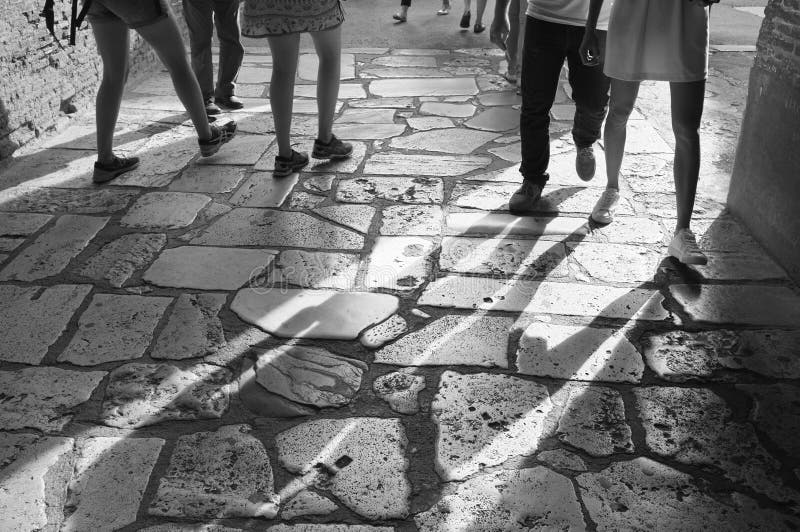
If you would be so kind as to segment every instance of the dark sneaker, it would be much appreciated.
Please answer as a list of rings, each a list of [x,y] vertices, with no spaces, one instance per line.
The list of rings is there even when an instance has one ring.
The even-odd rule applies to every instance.
[[[509,203],[509,211],[513,214],[524,214],[531,211],[541,196],[542,192],[542,187],[528,180],[524,180],[521,186],[511,197]]]
[[[331,135],[331,140],[326,144],[322,143],[319,139],[315,140],[312,153],[312,157],[319,159],[343,159],[349,157],[353,150],[352,144],[343,142],[334,136],[336,135]]]
[[[102,164],[99,162],[94,162],[94,169],[92,178],[93,182],[98,184],[108,182],[125,173],[134,170],[139,166],[140,160],[137,156],[128,158],[115,156],[113,162],[109,164]]]
[[[309,161],[307,154],[292,150],[291,156],[287,158],[276,156],[274,166],[273,177],[285,177],[305,167]]]
[[[231,110],[235,110],[242,109],[244,106],[243,102],[237,97],[233,95],[222,97],[215,97],[215,103],[223,108]]]
[[[692,231],[687,228],[684,228],[677,231],[669,245],[668,250],[668,254],[685,264],[702,265],[707,264],[707,257],[699,248],[695,236]]]
[[[471,15],[470,11],[466,11],[462,16],[460,20],[459,26],[462,28],[469,28],[470,24]]]
[[[230,141],[235,135],[237,127],[236,123],[233,120],[221,126],[211,125],[212,137],[206,141],[198,140],[202,157],[208,157],[217,153],[222,145]]]
[[[483,32],[486,28],[482,23],[476,23],[473,28],[474,32],[474,33],[478,34]]]
[[[205,106],[206,114],[210,116],[213,115],[217,115],[222,112],[220,108],[215,104],[214,98],[209,98],[205,100]]]
[[[584,181],[589,181],[595,176],[596,164],[592,146],[587,146],[589,147],[578,148],[576,158],[576,170],[578,177]]]

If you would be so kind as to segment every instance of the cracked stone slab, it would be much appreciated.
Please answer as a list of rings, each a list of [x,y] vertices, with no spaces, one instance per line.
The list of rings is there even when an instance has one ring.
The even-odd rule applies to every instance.
[[[191,240],[192,244],[206,245],[285,246],[320,249],[361,249],[364,244],[364,237],[352,231],[318,219],[306,213],[249,208],[238,208],[224,215],[216,221],[201,235]]]
[[[243,358],[238,378],[238,396],[244,406],[250,411],[264,417],[275,418],[292,418],[313,415],[317,410],[289,400],[280,395],[268,391],[256,381],[257,377],[255,370],[255,363],[249,358]]]
[[[361,233],[367,233],[371,224],[372,219],[376,211],[374,207],[366,205],[330,205],[332,206],[318,207],[312,211],[326,219],[353,229]]]
[[[135,273],[145,266],[151,263],[166,244],[167,238],[165,234],[134,233],[122,236],[105,245],[87,261],[85,266],[79,273],[83,276],[99,281],[107,281],[112,287],[121,288],[131,277]]]
[[[272,135],[255,135],[239,134],[231,140],[213,156],[208,157],[204,157],[198,160],[196,164],[201,165],[228,165],[253,166],[259,159],[273,141],[275,137]]]
[[[3,303],[0,313],[4,339],[0,344],[0,360],[4,361],[36,365],[40,364],[51,346],[64,332],[73,315],[91,290],[91,285],[58,285],[47,287],[2,285],[0,289],[0,299]]]
[[[647,281],[652,281],[663,258],[662,254],[640,245],[583,242],[579,244],[570,242],[566,244],[570,251],[570,257],[582,267],[592,279],[610,283],[641,283]]]
[[[419,131],[427,130],[452,128],[454,124],[450,118],[438,116],[427,116],[423,117],[410,117],[406,119],[408,126],[415,130],[421,130]]]
[[[41,188],[19,191],[0,191],[0,200],[5,211],[55,214],[59,212],[67,212],[71,214],[105,214],[117,212],[127,207],[130,202],[138,196],[138,192],[121,191],[104,189],[98,190],[77,190]]]
[[[232,192],[245,177],[249,169],[235,166],[213,166],[191,165],[183,171],[179,177],[172,181],[169,187],[170,191],[193,193],[202,193],[219,194]]]
[[[583,472],[587,471],[587,466],[581,457],[577,455],[562,449],[557,449],[540,452],[537,456],[537,459],[544,464],[551,468],[577,472]]]
[[[28,530],[57,530],[62,521],[67,486],[72,470],[74,440],[70,438],[56,437],[43,437],[31,434],[14,434],[0,432],[0,529],[9,531]]]
[[[517,129],[520,124],[520,112],[515,109],[504,107],[493,107],[482,112],[465,122],[464,126],[475,129],[496,132],[505,132]]]
[[[419,132],[401,137],[393,138],[389,144],[390,148],[404,150],[429,151],[440,152],[451,154],[471,154],[487,143],[495,139],[498,135],[491,133],[451,127],[446,129]]]
[[[303,516],[312,515],[327,515],[337,510],[338,506],[328,498],[311,491],[305,490],[299,493],[282,506],[280,514],[281,519],[288,520]]]
[[[61,431],[71,420],[77,407],[89,400],[94,390],[108,373],[103,371],[82,372],[50,367],[42,367],[0,372],[0,387],[4,396],[3,407],[0,411],[0,425],[6,430],[32,428],[47,432]]]
[[[242,532],[243,529],[227,527],[222,525],[204,524],[199,525],[195,524],[169,523],[168,524],[158,525],[140,529],[139,532]]]
[[[192,224],[200,211],[210,202],[211,198],[203,194],[178,192],[152,192],[144,195],[139,198],[120,221],[122,226],[148,230],[166,230],[186,227]]]
[[[569,273],[566,262],[566,252],[563,244],[556,242],[550,242],[514,239],[478,238],[459,238],[447,237],[442,240],[439,262],[440,270],[450,272],[535,278],[542,279],[567,277]]]
[[[394,527],[388,527],[365,525],[331,524],[279,524],[270,527],[266,532],[394,532]]]
[[[506,92],[493,92],[485,94],[481,94],[478,99],[481,105],[486,106],[504,106],[517,105],[521,104],[521,95],[517,94],[516,91],[508,91]]]
[[[523,374],[572,380],[639,383],[643,377],[644,364],[638,351],[625,336],[624,331],[614,328],[604,328],[569,325],[559,325],[540,321],[536,321],[526,328],[521,337],[517,354],[518,371]]]
[[[375,354],[375,362],[406,366],[449,365],[471,365],[475,366],[508,368],[507,352],[508,336],[514,322],[514,318],[480,315],[448,315],[425,325],[421,330],[409,333],[393,343],[378,350]]]
[[[78,215],[66,214],[59,217],[54,226],[42,233],[34,242],[24,249],[5,267],[0,275],[0,280],[34,281],[55,275],[63,271],[74,258],[84,250],[89,243],[106,224],[110,218]]]
[[[343,419],[324,419],[305,422],[277,435],[275,440],[280,464],[294,474],[304,474],[315,469],[325,477],[323,487],[328,490],[353,512],[372,520],[403,519],[408,515],[410,508],[411,485],[406,476],[408,461],[405,457],[407,442],[403,426],[398,419],[367,418],[347,418]]]
[[[707,279],[750,281],[787,280],[787,274],[780,266],[769,257],[763,254],[729,253],[707,252],[708,264],[703,266],[696,266],[697,270]]]
[[[361,331],[372,325],[383,321],[398,310],[399,301],[394,295],[360,292],[341,292],[330,290],[314,290],[292,289],[259,291],[250,289],[242,289],[237,294],[230,308],[243,320],[256,326],[271,334],[282,337],[339,339],[348,340],[356,339]]]
[[[489,152],[506,161],[513,163],[520,163],[522,159],[521,152],[521,143],[517,142],[494,148],[488,149]]]
[[[729,217],[720,217],[713,220],[698,219],[692,223],[700,247],[705,251],[743,253],[761,255],[765,253],[763,249],[755,240],[745,227],[736,220]]]
[[[363,375],[368,369],[366,364],[358,360],[340,356],[321,348],[302,346],[282,346],[258,355],[255,368],[257,382],[270,392],[278,394],[292,401],[320,408],[345,406],[351,402],[360,388]]]
[[[229,392],[228,385],[231,380],[231,372],[215,365],[197,364],[183,369],[169,364],[152,364],[130,363],[119,367],[111,372],[102,405],[101,422],[110,426],[122,428],[136,428],[171,420],[219,419],[227,409],[229,402]]]
[[[349,123],[345,124],[339,124],[335,125],[335,131],[338,138],[350,140],[372,140],[393,138],[403,134],[406,128],[406,125],[393,123],[383,124],[358,124]]]
[[[151,136],[146,143],[136,153],[142,155],[142,162],[138,168],[115,179],[114,184],[118,186],[145,187],[149,188],[162,187],[171,183],[175,176],[195,158],[198,152],[197,138],[194,128],[186,127],[178,127]]]
[[[398,291],[410,291],[418,288],[427,281],[430,274],[432,264],[431,255],[435,250],[435,241],[429,238],[412,236],[399,236],[395,237],[379,236],[375,240],[369,256],[369,263],[364,282],[367,289],[382,288]]]
[[[663,297],[656,290],[622,288],[574,283],[544,282],[525,280],[510,280],[476,277],[448,276],[429,283],[418,301],[418,305],[427,305],[448,308],[495,310],[594,317],[603,317],[634,320],[665,320],[668,316],[662,305]]]
[[[180,437],[170,459],[169,467],[159,483],[158,490],[148,510],[149,515],[207,519],[245,517],[275,518],[278,510],[277,498],[274,492],[273,473],[268,454],[261,441],[249,434],[250,428],[246,425],[230,425],[221,427],[216,432],[199,432]]]
[[[165,250],[143,276],[144,281],[159,286],[213,290],[234,290],[251,281],[266,268],[278,253],[272,250],[189,246],[182,246]]]
[[[670,154],[674,152],[649,121],[645,120],[629,120],[627,128],[627,136],[625,148],[625,153],[636,154]]]
[[[346,123],[353,124],[394,124],[395,109],[371,108],[347,108],[335,121],[337,125]]]
[[[428,67],[400,66],[396,67],[374,66],[369,66],[362,68],[361,75],[364,78],[442,78],[458,74],[452,74],[445,69],[432,68]],[[475,74],[474,71],[469,73]]]
[[[633,453],[634,445],[631,439],[631,429],[626,422],[624,404],[620,393],[610,388],[591,386],[572,386],[566,399],[564,409],[559,421],[557,434],[561,441],[583,450],[593,457],[609,456],[619,453]]]
[[[169,297],[156,297],[133,295],[95,294],[88,307],[79,318],[77,330],[69,344],[59,356],[58,361],[83,366],[95,365],[113,361],[134,359],[142,356],[152,340],[154,330],[166,309],[173,300]]]
[[[246,207],[280,207],[292,191],[299,179],[299,173],[294,173],[289,176],[275,179],[270,172],[254,172],[230,199],[231,204]]]
[[[344,179],[339,182],[336,195],[336,201],[351,203],[372,203],[377,199],[381,199],[411,204],[441,203],[443,199],[443,184],[441,179],[425,177],[360,177],[352,179]]]
[[[533,455],[538,448],[540,440],[547,436],[553,427],[547,416],[553,408],[547,389],[543,385],[502,374],[476,374],[464,375],[446,370],[441,377],[438,389],[431,406],[432,420],[437,426],[436,456],[435,469],[444,481],[462,480],[488,467],[502,464],[510,458]]]
[[[383,56],[373,59],[370,64],[393,67],[436,67],[437,63],[436,58],[432,56]]]
[[[426,102],[420,106],[420,114],[451,118],[463,118],[472,117],[476,110],[476,106],[469,103]]]
[[[648,366],[662,379],[675,382],[685,382],[693,379],[728,380],[722,370],[747,370],[767,377],[783,379],[800,379],[800,332],[776,330],[754,331],[715,330],[697,332],[675,331],[645,336],[643,340],[643,353]]]
[[[589,232],[588,224],[585,218],[558,216],[560,217],[523,217],[506,214],[471,212],[453,212],[446,215],[446,234],[451,235],[491,235],[514,236],[553,236],[582,237]]]
[[[797,519],[761,507],[753,500],[735,492],[729,503],[720,501],[717,495],[711,492],[691,476],[645,457],[641,457],[630,461],[614,463],[601,471],[581,474],[577,477],[582,499],[589,515],[596,524],[598,531],[637,530],[728,530],[747,531],[784,529],[790,522],[797,526]]]
[[[336,178],[336,174],[331,174],[327,175],[316,175],[305,179],[302,186],[307,190],[314,192],[323,193],[330,191]]]
[[[380,108],[403,109],[411,110],[415,108],[413,97],[393,97],[379,98],[381,97],[352,101],[348,101],[348,107],[357,108]]]
[[[369,92],[374,95],[380,97],[419,96],[440,96],[463,95],[474,95],[478,93],[478,87],[475,82],[474,78],[401,78],[399,79],[383,79],[371,81],[369,85]]]
[[[386,374],[376,378],[373,384],[373,392],[384,401],[388,403],[391,409],[397,413],[412,415],[418,413],[420,409],[418,395],[426,386],[426,379],[424,375],[413,375],[410,368],[404,368],[399,371]]]
[[[782,383],[768,385],[750,384],[737,384],[736,388],[748,394],[754,401],[754,405],[750,413],[750,418],[756,427],[762,432],[767,434],[772,443],[791,456],[797,456],[800,451],[800,443],[796,436],[800,431],[800,391],[797,387]]]
[[[0,213],[0,236],[5,237],[13,237],[28,236],[34,233],[46,225],[53,217],[45,214],[25,213]]]
[[[339,87],[338,98],[343,100],[356,99],[363,99],[367,97],[366,93],[362,84],[360,83],[341,83]],[[296,97],[316,98],[317,87],[315,85],[295,85],[294,93]]]
[[[354,287],[361,258],[355,254],[305,251],[301,250],[283,250],[274,264],[270,279],[270,283],[284,283],[305,288],[333,288],[347,290]]]
[[[580,505],[570,479],[544,467],[538,467],[509,471],[500,471],[477,476],[455,486],[446,488],[443,497],[430,509],[417,515],[414,520],[420,532],[453,532],[465,530],[550,530],[577,531],[586,529]]]
[[[116,530],[134,522],[152,471],[164,443],[163,439],[147,438],[96,437],[83,440],[77,446],[77,455],[74,476],[69,486],[69,494],[66,504],[75,510],[65,521],[61,530],[78,532],[88,530]]]
[[[735,285],[714,286],[704,285],[695,286],[689,285],[671,285],[670,290],[671,295],[692,320],[720,324],[729,323],[745,325],[762,326],[795,327],[800,321],[800,297],[792,290],[786,287],[770,286]]]
[[[386,175],[393,176],[459,176],[485,167],[492,163],[490,157],[470,155],[430,155],[410,154],[399,152],[381,152],[370,156],[364,167],[364,174]]]
[[[390,236],[408,236],[412,235],[429,236],[436,236],[440,234],[444,215],[442,209],[439,205],[391,205],[383,209],[381,223],[380,234]]]
[[[625,217],[619,217],[614,218],[614,223],[604,227],[597,227],[592,229],[591,238],[604,242],[636,245],[645,244],[662,244],[665,239],[665,233],[660,223],[656,220],[647,218]]]
[[[719,469],[726,478],[747,485],[755,491],[781,502],[800,500],[800,494],[786,487],[781,480],[781,464],[763,448],[751,424],[731,420],[732,413],[722,398],[707,389],[649,387],[634,390],[639,413],[646,435],[646,444],[656,454],[684,464]]]
[[[368,348],[375,349],[396,338],[405,333],[408,329],[408,325],[405,319],[399,315],[395,314],[385,321],[365,331],[360,338],[360,343]]]
[[[155,345],[150,355],[153,359],[182,359],[200,357],[213,353],[225,344],[223,327],[218,315],[226,301],[226,294],[212,293],[203,293],[199,294],[181,294],[174,306],[170,314],[166,325],[159,335]]]

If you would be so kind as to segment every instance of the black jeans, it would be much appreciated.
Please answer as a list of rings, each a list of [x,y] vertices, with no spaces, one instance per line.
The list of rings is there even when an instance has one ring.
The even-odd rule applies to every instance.
[[[603,73],[602,65],[589,67],[582,64],[579,57],[579,48],[585,28],[544,21],[528,16],[526,20],[521,77],[522,101],[520,128],[522,151],[522,162],[520,171],[525,179],[543,187],[547,180],[546,171],[549,163],[550,147],[549,131],[550,113],[559,83],[559,75],[566,57],[569,69],[568,77],[576,107],[572,132],[576,147],[588,147],[600,138],[601,126],[607,109],[610,80]],[[598,31],[601,49],[604,50],[606,32]]]

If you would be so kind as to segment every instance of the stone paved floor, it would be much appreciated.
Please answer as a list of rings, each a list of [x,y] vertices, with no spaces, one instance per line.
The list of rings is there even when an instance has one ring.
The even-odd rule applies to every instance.
[[[518,96],[499,76],[502,57],[490,50],[345,50],[337,133],[357,145],[353,159],[335,163],[316,161],[300,174],[277,181],[271,177],[275,133],[265,94],[271,59],[263,50],[250,50],[240,78],[246,109],[229,115],[240,123],[240,134],[214,158],[199,160],[192,130],[163,72],[133,87],[123,104],[117,136],[118,151],[143,157],[142,168],[100,188],[90,183],[94,143],[92,117],[79,118],[67,132],[23,151],[3,171],[0,198],[0,328],[0,530],[427,531],[549,530],[797,530],[800,498],[800,297],[781,269],[769,260],[713,194],[702,192],[696,208],[697,231],[711,258],[709,266],[690,270],[664,258],[673,216],[670,138],[661,136],[664,117],[640,111],[631,120],[619,218],[608,227],[592,227],[587,217],[604,184],[602,176],[586,184],[575,177],[568,91],[560,89],[553,111],[551,181],[534,217],[514,217],[507,212],[507,199],[519,184]],[[309,150],[315,132],[314,57],[302,56],[293,128],[298,146]],[[712,137],[731,143],[731,129]]]

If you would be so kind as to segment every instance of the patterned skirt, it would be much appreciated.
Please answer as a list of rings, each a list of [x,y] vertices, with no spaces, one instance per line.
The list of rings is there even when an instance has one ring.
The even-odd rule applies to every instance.
[[[315,32],[331,29],[341,25],[344,20],[344,13],[339,0],[245,0],[242,16],[242,35],[249,37],[260,37],[277,36],[294,33]]]

